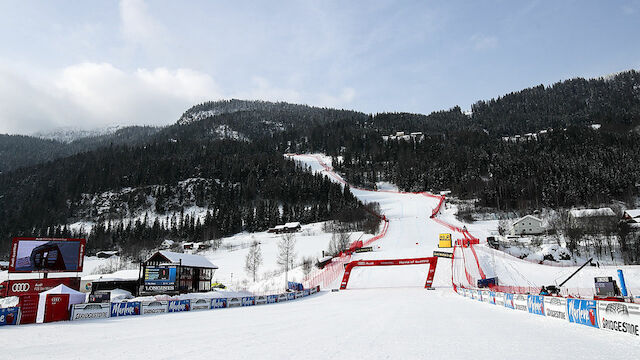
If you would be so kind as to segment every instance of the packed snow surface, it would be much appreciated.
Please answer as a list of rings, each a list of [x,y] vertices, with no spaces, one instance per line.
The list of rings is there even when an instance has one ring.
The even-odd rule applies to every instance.
[[[3,354],[23,354],[30,359],[93,359],[231,359],[495,359],[612,359],[631,359],[640,357],[640,343],[637,339],[518,311],[478,302],[455,294],[451,289],[426,290],[418,288],[396,288],[325,292],[295,301],[260,306],[169,314],[19,326],[3,331]]]

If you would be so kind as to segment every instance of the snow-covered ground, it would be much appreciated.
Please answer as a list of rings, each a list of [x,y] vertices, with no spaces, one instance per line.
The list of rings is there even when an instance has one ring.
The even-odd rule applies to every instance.
[[[76,322],[63,322],[40,325],[27,325],[3,329],[3,354],[21,354],[18,358],[41,359],[123,359],[245,359],[483,359],[509,358],[521,360],[547,358],[599,359],[636,358],[640,355],[640,343],[635,339],[554,319],[490,305],[458,296],[449,289],[430,291],[418,288],[342,290],[336,293],[328,292],[286,303],[240,308]]]

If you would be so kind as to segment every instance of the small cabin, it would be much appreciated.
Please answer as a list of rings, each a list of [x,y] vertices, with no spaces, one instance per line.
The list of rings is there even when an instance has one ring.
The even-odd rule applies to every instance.
[[[519,235],[538,235],[543,234],[545,230],[542,224],[542,220],[534,216],[530,215],[527,215],[513,222],[511,229],[510,234],[514,236]]]
[[[141,265],[141,272],[140,277],[142,289],[140,293],[147,294],[177,294],[182,293],[205,292],[211,291],[211,282],[214,272],[219,268],[203,256],[191,254],[178,253],[162,250],[154,254]]]
[[[273,228],[271,228],[267,231],[270,233],[274,233],[278,234],[285,233],[291,233],[296,232],[301,230],[301,224],[298,222],[290,222],[283,225],[278,225]]]

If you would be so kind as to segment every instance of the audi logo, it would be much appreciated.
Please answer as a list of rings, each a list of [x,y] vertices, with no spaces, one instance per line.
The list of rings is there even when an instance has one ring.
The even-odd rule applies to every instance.
[[[30,287],[30,284],[28,283],[14,283],[11,288],[13,292],[25,292],[29,291]]]

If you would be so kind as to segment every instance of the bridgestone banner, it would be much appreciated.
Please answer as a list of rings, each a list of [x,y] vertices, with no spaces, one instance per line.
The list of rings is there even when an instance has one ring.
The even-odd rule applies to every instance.
[[[241,305],[241,299],[239,298],[230,298],[229,300],[228,298],[228,302],[227,306],[230,308],[235,307],[240,307]]]
[[[566,298],[545,296],[544,299],[544,305],[545,315],[548,317],[559,318],[557,319],[567,320],[567,306],[566,302]]]
[[[75,304],[72,308],[70,320],[74,321],[79,320],[100,319],[105,318],[109,318],[111,310],[109,303],[90,303],[88,304]]]
[[[640,305],[627,303],[602,301],[598,301],[598,314],[600,322],[600,328],[604,330],[611,331],[621,334],[636,337],[640,337]]]
[[[487,303],[491,303],[491,300],[490,291],[486,290],[482,290],[482,301]]]
[[[211,307],[211,299],[205,299],[199,298],[201,299],[192,299],[191,302],[191,311],[200,310],[209,310]]]
[[[500,306],[505,306],[505,294],[500,292],[496,292],[498,293],[495,293],[495,305]]]
[[[255,305],[262,305],[267,303],[267,297],[265,296],[259,296],[255,298]]]
[[[514,294],[514,298],[513,300],[515,310],[528,311],[528,308],[527,295],[518,294]]]
[[[168,301],[146,301],[142,303],[142,315],[149,315],[154,314],[167,313],[168,311]]]

